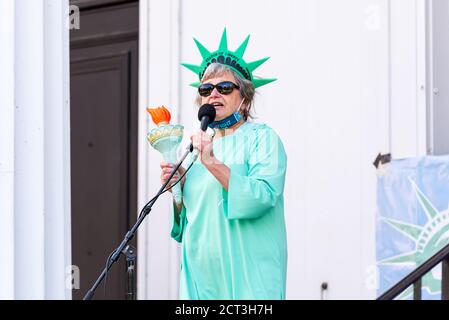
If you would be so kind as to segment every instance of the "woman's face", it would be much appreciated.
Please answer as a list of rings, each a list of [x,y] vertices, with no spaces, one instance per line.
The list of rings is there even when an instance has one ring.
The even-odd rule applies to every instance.
[[[201,105],[208,104],[214,105],[216,112],[216,116],[215,121],[221,120],[229,116],[235,112],[240,104],[242,99],[240,95],[240,90],[235,88],[231,93],[227,95],[219,93],[215,87],[212,92],[209,96],[205,97],[201,97]],[[209,83],[215,85],[221,82],[226,81],[230,81],[236,84],[236,81],[234,77],[231,73],[227,72],[222,75],[217,77],[206,80],[202,83]]]

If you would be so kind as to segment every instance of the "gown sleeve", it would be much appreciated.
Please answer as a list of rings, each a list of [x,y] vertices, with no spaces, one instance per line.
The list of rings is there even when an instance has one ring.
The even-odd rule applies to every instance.
[[[225,214],[228,219],[252,219],[261,217],[272,209],[283,196],[287,159],[283,145],[277,134],[270,128],[265,125],[251,131],[248,141],[249,143],[245,152],[246,174],[234,170],[232,164],[230,168],[230,179],[227,193],[223,188],[223,196],[226,207]]]

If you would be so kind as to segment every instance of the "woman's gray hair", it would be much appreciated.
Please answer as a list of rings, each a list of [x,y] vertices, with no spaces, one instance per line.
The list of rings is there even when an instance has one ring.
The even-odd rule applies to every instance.
[[[244,120],[246,121],[250,118],[255,118],[251,112],[252,107],[254,102],[255,90],[254,84],[250,81],[241,77],[239,74],[227,66],[219,63],[212,63],[206,70],[201,80],[202,84],[205,81],[215,77],[222,76],[223,74],[230,73],[235,77],[236,83],[240,89],[240,93],[241,97],[245,99],[241,107],[241,112]],[[196,100],[197,106],[201,105],[201,101],[202,97],[198,94]]]

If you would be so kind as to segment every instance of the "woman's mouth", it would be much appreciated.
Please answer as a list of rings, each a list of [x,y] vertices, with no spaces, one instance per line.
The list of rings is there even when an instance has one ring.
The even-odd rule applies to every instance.
[[[214,109],[219,109],[224,107],[224,106],[223,104],[218,102],[213,102],[215,103],[210,103],[216,108]]]

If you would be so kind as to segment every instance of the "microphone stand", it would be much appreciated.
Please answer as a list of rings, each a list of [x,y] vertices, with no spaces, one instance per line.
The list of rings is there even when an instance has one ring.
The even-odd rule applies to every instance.
[[[153,205],[164,191],[166,187],[185,159],[189,153],[193,152],[193,147],[192,142],[187,148],[187,150],[178,162],[170,176],[166,181],[158,192],[156,196],[144,207],[135,224],[126,234],[120,245],[115,249],[111,257],[108,261],[107,265],[102,272],[95,282],[92,287],[86,294],[82,300],[91,300],[93,297],[97,288],[102,282],[113,265],[115,263],[120,259],[120,255],[128,243],[128,242],[132,240],[136,233],[140,225],[151,210]]]
[[[137,257],[136,250],[133,246],[129,245],[127,245],[122,253],[125,257],[126,259],[127,271],[127,287],[126,300],[135,300],[137,299],[136,290],[136,259]]]

